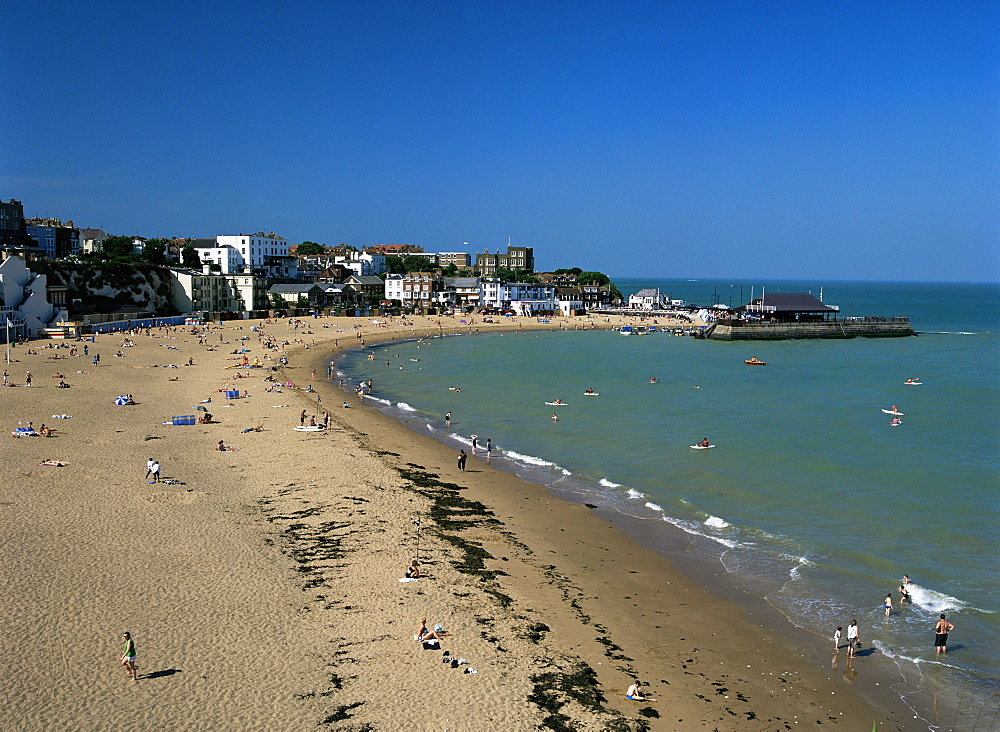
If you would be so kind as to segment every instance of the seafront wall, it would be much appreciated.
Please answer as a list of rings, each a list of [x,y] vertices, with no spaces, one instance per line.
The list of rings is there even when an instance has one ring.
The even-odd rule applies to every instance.
[[[796,339],[820,339],[866,337],[898,337],[911,336],[916,334],[909,322],[896,320],[891,322],[873,321],[848,322],[842,321],[829,321],[810,323],[759,323],[736,325],[717,323],[705,330],[701,337],[717,340],[773,340]]]

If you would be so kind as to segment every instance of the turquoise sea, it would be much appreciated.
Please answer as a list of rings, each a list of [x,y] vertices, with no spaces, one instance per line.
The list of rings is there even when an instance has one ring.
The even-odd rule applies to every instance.
[[[350,383],[373,379],[372,404],[457,448],[475,434],[494,443],[493,464],[550,487],[560,495],[598,505],[680,564],[719,573],[727,584],[765,600],[795,625],[815,634],[817,648],[828,647],[834,628],[856,618],[873,650],[868,662],[919,715],[943,728],[993,730],[1000,722],[1000,655],[1000,529],[1000,285],[854,282],[615,281],[624,294],[649,286],[689,302],[738,304],[761,290],[822,293],[826,303],[840,306],[842,315],[908,316],[920,335],[912,338],[725,343],[659,334],[625,337],[610,331],[562,330],[550,333],[496,333],[404,342],[355,351],[338,361],[337,368]],[[934,656],[933,623],[943,611],[955,625],[947,656]],[[903,573],[910,575],[913,603],[900,607],[898,589]],[[888,591],[894,597],[894,614],[886,620],[881,602]],[[891,427],[890,405],[904,413],[902,426]],[[689,448],[705,436],[717,447],[708,451]],[[766,366],[743,365],[753,355],[767,362]],[[445,428],[443,414],[453,412],[451,428]]]

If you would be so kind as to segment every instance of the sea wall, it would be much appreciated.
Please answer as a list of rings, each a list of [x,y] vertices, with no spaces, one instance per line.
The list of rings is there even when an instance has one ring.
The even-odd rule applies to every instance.
[[[867,321],[830,321],[810,323],[759,323],[735,325],[718,323],[711,326],[703,332],[702,337],[717,340],[762,340],[850,338],[859,337],[902,337],[916,334],[909,322],[900,320],[888,321],[875,320]]]

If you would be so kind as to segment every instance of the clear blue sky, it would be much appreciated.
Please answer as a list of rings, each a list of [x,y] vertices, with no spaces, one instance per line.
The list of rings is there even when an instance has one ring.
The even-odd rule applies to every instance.
[[[27,215],[50,215],[117,234],[202,237],[270,229],[292,242],[416,243],[431,251],[494,251],[511,243],[535,247],[538,269],[577,266],[619,276],[993,281],[1000,279],[1000,77],[997,58],[1000,5],[990,1],[588,2],[245,1],[241,2],[21,0],[3,4],[0,61],[0,197],[22,199]]]

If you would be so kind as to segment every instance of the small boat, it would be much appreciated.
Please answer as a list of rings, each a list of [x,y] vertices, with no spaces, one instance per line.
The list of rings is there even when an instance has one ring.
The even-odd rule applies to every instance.
[[[766,362],[760,360],[755,357],[744,361],[745,364],[750,365],[766,365]]]

